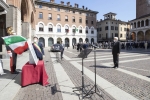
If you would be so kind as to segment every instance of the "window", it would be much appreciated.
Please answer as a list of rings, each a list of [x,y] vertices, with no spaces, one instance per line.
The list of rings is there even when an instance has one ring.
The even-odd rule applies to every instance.
[[[39,8],[42,8],[42,5],[39,5]]]
[[[111,26],[111,30],[114,30],[114,26]]]
[[[94,28],[91,28],[91,34],[94,34]]]
[[[114,37],[112,32],[112,34],[112,40]]]
[[[108,39],[108,34],[106,32],[106,39]]]
[[[92,26],[94,24],[92,20],[91,22]]]
[[[79,23],[82,23],[82,18],[79,18]]]
[[[82,27],[79,27],[79,33],[82,33]]]
[[[89,16],[88,12],[86,15],[87,16]]]
[[[108,30],[108,26],[105,26],[105,30]]]
[[[58,21],[62,20],[60,19],[60,15],[57,15],[57,21]]]
[[[99,32],[99,28],[97,28],[97,32]]]
[[[65,21],[69,22],[68,21],[68,16],[65,16]]]
[[[49,32],[53,32],[53,26],[50,24],[49,23],[48,30]]]
[[[65,32],[68,33],[69,33],[69,28],[66,24],[65,28]]]
[[[39,25],[39,31],[42,32],[44,31],[44,26],[41,22]]]
[[[115,30],[118,30],[118,27],[115,27]]]
[[[52,14],[49,13],[48,16],[48,20],[52,20]]]
[[[39,19],[43,19],[43,13],[41,11],[39,14]]]
[[[72,12],[75,13],[75,11]]]
[[[124,31],[127,31],[127,28],[124,28]]]
[[[74,16],[72,20],[73,20],[74,23],[75,21],[75,17]]]
[[[61,26],[59,24],[57,27],[57,32],[61,32]]]
[[[86,34],[88,34],[88,27],[86,27]]]
[[[107,25],[107,22],[106,23]]]
[[[122,28],[121,26],[121,30],[122,32]]]
[[[60,8],[56,8],[57,11],[60,11]]]
[[[122,37],[122,34],[120,34],[120,37]]]
[[[76,28],[77,27],[73,26],[72,31],[74,33],[76,33]]]
[[[100,26],[99,31],[102,31],[102,28]]]
[[[112,23],[113,25],[113,22]]]
[[[118,33],[115,33],[115,37],[118,37]]]
[[[86,24],[88,24],[88,20],[86,18]]]
[[[99,38],[101,38],[101,34],[99,34]]]

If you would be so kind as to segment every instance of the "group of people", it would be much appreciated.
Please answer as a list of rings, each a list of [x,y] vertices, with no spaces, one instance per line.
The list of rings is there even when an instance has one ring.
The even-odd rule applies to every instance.
[[[133,48],[138,49],[138,48],[142,48],[146,50],[150,48],[150,42],[144,41],[135,42],[131,42],[127,41],[129,42],[122,42],[121,44],[121,48],[124,49],[130,50],[131,49],[132,51]]]

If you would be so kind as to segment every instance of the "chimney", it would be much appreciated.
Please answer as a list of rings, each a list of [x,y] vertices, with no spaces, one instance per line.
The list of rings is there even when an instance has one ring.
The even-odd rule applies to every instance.
[[[54,3],[56,1],[54,0],[50,0],[51,3]]]
[[[78,3],[77,5],[77,9],[79,7]]]
[[[88,10],[87,6],[86,9],[87,10]]]
[[[84,6],[81,7],[84,9]]]
[[[67,6],[70,6],[70,2],[67,2]]]
[[[75,2],[74,7],[77,8],[77,4]]]
[[[64,5],[64,3],[65,2],[61,1],[61,4]]]

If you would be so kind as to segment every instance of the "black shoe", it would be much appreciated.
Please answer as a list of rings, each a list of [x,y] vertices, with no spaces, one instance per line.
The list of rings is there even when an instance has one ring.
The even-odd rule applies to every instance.
[[[111,68],[116,68],[116,66],[115,66]]]

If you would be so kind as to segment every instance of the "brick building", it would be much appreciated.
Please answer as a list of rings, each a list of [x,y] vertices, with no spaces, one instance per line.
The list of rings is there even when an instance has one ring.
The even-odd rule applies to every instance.
[[[131,28],[130,31],[130,39],[134,40],[135,41],[150,41],[150,0],[136,0],[136,18],[130,21]]]
[[[81,42],[88,41],[86,42],[92,43],[97,42],[97,38],[96,21],[97,11],[93,11],[89,9],[86,7],[82,6],[80,9],[78,4],[74,4],[73,7],[68,1],[66,5],[65,4],[62,0],[60,4],[56,4],[55,1],[56,0],[50,0],[50,2],[41,1],[37,0],[36,2],[35,0],[36,14],[36,34],[39,38],[40,40],[45,46],[46,47],[50,46],[58,41],[62,41],[66,44],[69,44],[69,46],[72,46],[72,44],[77,44],[75,43]]]
[[[32,34],[36,33],[35,32],[35,11],[34,0],[1,0],[0,3],[1,4],[4,6],[7,4],[3,4],[1,3],[5,1],[8,5],[7,6],[9,5],[9,9],[8,7],[7,9],[7,13],[2,15],[0,15],[0,21],[3,20],[3,24],[0,24],[0,31],[4,31],[2,33],[4,34],[0,34],[0,37],[5,36],[7,36],[6,29],[8,27],[12,26],[14,31],[17,35],[21,35],[27,38],[31,38]],[[1,48],[0,52],[2,52],[2,47],[3,41],[1,38],[0,43],[0,48]],[[0,10],[1,12],[1,8],[3,7],[0,7]],[[4,12],[2,13],[6,12],[2,10]]]

